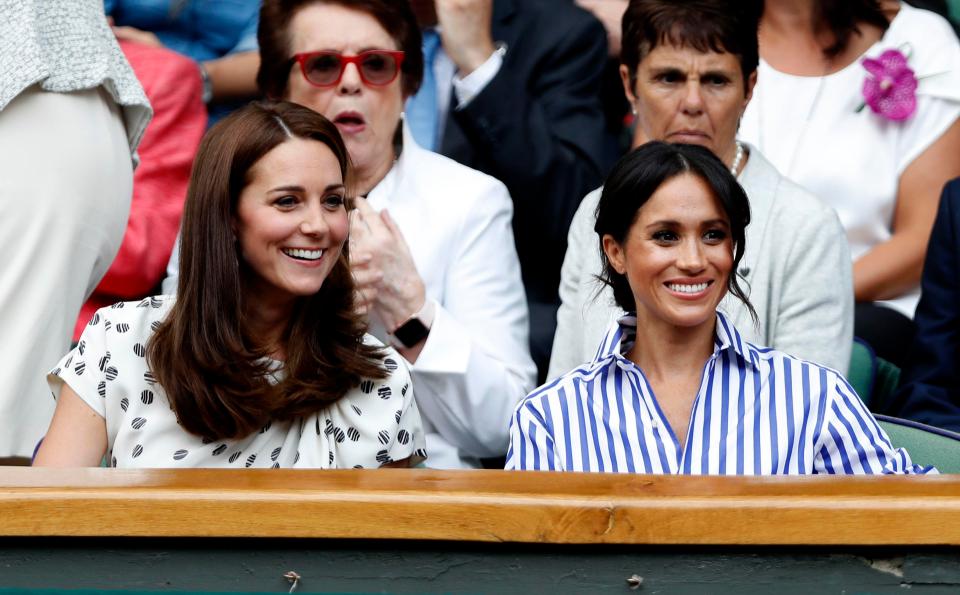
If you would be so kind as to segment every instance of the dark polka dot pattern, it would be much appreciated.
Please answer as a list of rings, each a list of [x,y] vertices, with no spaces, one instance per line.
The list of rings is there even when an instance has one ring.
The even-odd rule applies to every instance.
[[[307,464],[314,467],[373,468],[410,455],[422,439],[408,423],[400,424],[412,393],[407,371],[395,354],[383,360],[385,370],[397,373],[387,380],[364,379],[343,402],[314,414],[280,424],[268,421],[254,434],[228,442],[187,435],[170,408],[163,390],[146,362],[151,329],[157,330],[168,309],[156,311],[150,308],[166,308],[172,303],[165,298],[148,299],[142,301],[116,305],[93,315],[83,337],[53,372],[66,380],[82,376],[87,381],[81,384],[89,393],[80,397],[106,414],[110,427],[120,428],[116,439],[123,449],[115,457],[111,446],[106,457],[111,466],[165,465],[162,460],[182,466],[234,466],[278,468],[296,466],[302,461],[300,449],[309,448]],[[297,450],[286,446],[295,435]],[[310,417],[314,418],[316,437],[310,427]],[[281,372],[272,382],[283,377]]]

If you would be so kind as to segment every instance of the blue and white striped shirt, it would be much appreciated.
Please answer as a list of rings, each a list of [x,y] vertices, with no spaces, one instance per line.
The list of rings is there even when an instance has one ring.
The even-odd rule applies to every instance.
[[[518,406],[511,421],[511,440],[506,469],[586,471],[643,473],[753,475],[827,473],[834,474],[925,473],[935,469],[913,465],[906,450],[896,449],[845,379],[835,371],[779,352],[747,343],[724,315],[717,313],[714,350],[704,367],[700,388],[692,407],[686,442],[682,450],[641,369],[624,356],[632,347],[636,333],[636,317],[625,316],[607,333],[594,360],[531,392]]]

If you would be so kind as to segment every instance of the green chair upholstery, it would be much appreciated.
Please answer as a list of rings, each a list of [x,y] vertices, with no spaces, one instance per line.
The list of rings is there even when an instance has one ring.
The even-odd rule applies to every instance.
[[[935,466],[941,473],[960,473],[960,434],[939,428],[908,420],[882,415],[876,415],[879,424],[888,435],[894,447],[906,448],[915,464]]]
[[[850,364],[847,380],[870,410],[875,413],[884,413],[889,411],[890,402],[899,385],[900,369],[894,364],[875,355],[873,349],[865,342],[858,338],[854,338]]]

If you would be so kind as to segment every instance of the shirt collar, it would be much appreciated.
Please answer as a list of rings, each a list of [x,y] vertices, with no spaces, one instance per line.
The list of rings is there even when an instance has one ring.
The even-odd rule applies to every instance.
[[[630,312],[620,317],[609,329],[599,347],[594,361],[598,362],[618,355],[625,357],[634,344],[636,336],[637,319],[635,313]],[[757,365],[757,354],[751,349],[734,326],[725,315],[718,311],[715,331],[714,354],[727,350],[731,350],[743,360],[753,367]]]

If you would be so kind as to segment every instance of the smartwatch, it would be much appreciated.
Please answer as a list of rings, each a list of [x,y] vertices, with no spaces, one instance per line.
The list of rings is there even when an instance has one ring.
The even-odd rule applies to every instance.
[[[433,317],[433,300],[427,299],[420,310],[405,321],[391,333],[391,334],[400,347],[408,349],[416,345],[429,335]]]

